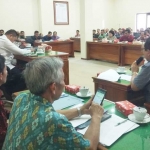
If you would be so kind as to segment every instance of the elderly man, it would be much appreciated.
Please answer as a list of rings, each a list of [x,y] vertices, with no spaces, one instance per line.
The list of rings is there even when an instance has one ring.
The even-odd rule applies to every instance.
[[[67,110],[63,110],[57,111],[53,108],[52,103],[59,98],[62,93],[64,89],[64,74],[62,69],[63,63],[59,58],[49,57],[36,59],[26,65],[24,72],[25,81],[31,93],[26,94],[24,93],[20,94],[15,100],[13,106],[10,116],[8,129],[6,137],[3,148],[3,150],[12,149],[23,149],[44,150],[48,149],[55,150],[61,149],[72,150],[86,150],[91,149],[95,150],[98,145],[100,129],[100,124],[103,113],[103,109],[100,105],[96,104],[90,100],[85,104],[81,107]],[[83,114],[90,114],[92,118],[91,123],[85,134],[83,136],[76,131],[68,120],[79,116]]]
[[[19,55],[23,55],[31,52],[31,50],[21,49],[17,47],[14,43],[18,38],[19,34],[14,30],[9,30],[4,34],[6,35],[0,36],[0,54],[4,56],[6,60],[6,62],[5,63],[8,69],[8,78],[6,84],[2,85],[2,90],[3,90],[6,97],[6,98],[11,100],[11,94],[18,91],[23,90],[26,88],[24,81],[21,76],[21,70],[16,67],[17,66],[12,65],[12,61],[14,56],[13,54]],[[6,93],[7,90],[7,95]]]
[[[144,46],[143,54],[145,58],[148,62],[142,66],[142,68],[139,73],[139,66],[141,66],[143,64],[143,60],[140,65],[138,65],[137,65],[135,61],[131,66],[132,73],[131,86],[132,90],[137,91],[141,90],[142,88],[145,92],[144,97],[145,95],[145,100],[148,102],[150,102],[150,39],[149,37],[146,41],[145,45]]]

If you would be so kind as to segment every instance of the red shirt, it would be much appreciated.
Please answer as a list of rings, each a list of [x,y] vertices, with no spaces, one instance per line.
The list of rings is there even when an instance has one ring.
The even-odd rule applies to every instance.
[[[134,38],[132,35],[126,36],[127,35],[122,35],[124,36],[120,37],[119,41],[121,42],[124,41],[133,42]]]

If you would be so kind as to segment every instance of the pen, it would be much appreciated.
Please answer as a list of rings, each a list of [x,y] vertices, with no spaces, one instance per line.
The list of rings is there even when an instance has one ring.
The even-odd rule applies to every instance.
[[[117,126],[127,121],[129,119],[125,119],[125,120],[116,124],[115,126]]]

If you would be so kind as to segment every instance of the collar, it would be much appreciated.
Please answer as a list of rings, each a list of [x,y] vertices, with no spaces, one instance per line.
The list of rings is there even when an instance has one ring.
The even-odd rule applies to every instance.
[[[40,102],[46,105],[51,105],[52,107],[52,104],[46,99],[40,96],[35,95],[31,93],[30,94],[32,95],[28,95],[35,100]]]

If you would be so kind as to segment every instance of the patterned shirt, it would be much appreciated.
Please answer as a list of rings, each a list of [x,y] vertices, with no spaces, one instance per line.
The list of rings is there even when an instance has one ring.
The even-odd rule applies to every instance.
[[[5,137],[7,129],[7,119],[9,114],[9,110],[8,112],[5,108],[4,110],[4,105],[2,101],[0,99],[0,150],[2,146],[5,139]]]
[[[36,96],[30,93],[22,93],[15,99],[9,120],[9,124],[5,141],[3,146],[3,150],[38,150],[84,150],[89,149],[90,143],[88,140],[84,139],[82,135],[76,131],[68,120],[65,116],[56,112],[53,107],[51,103],[39,96]]]

